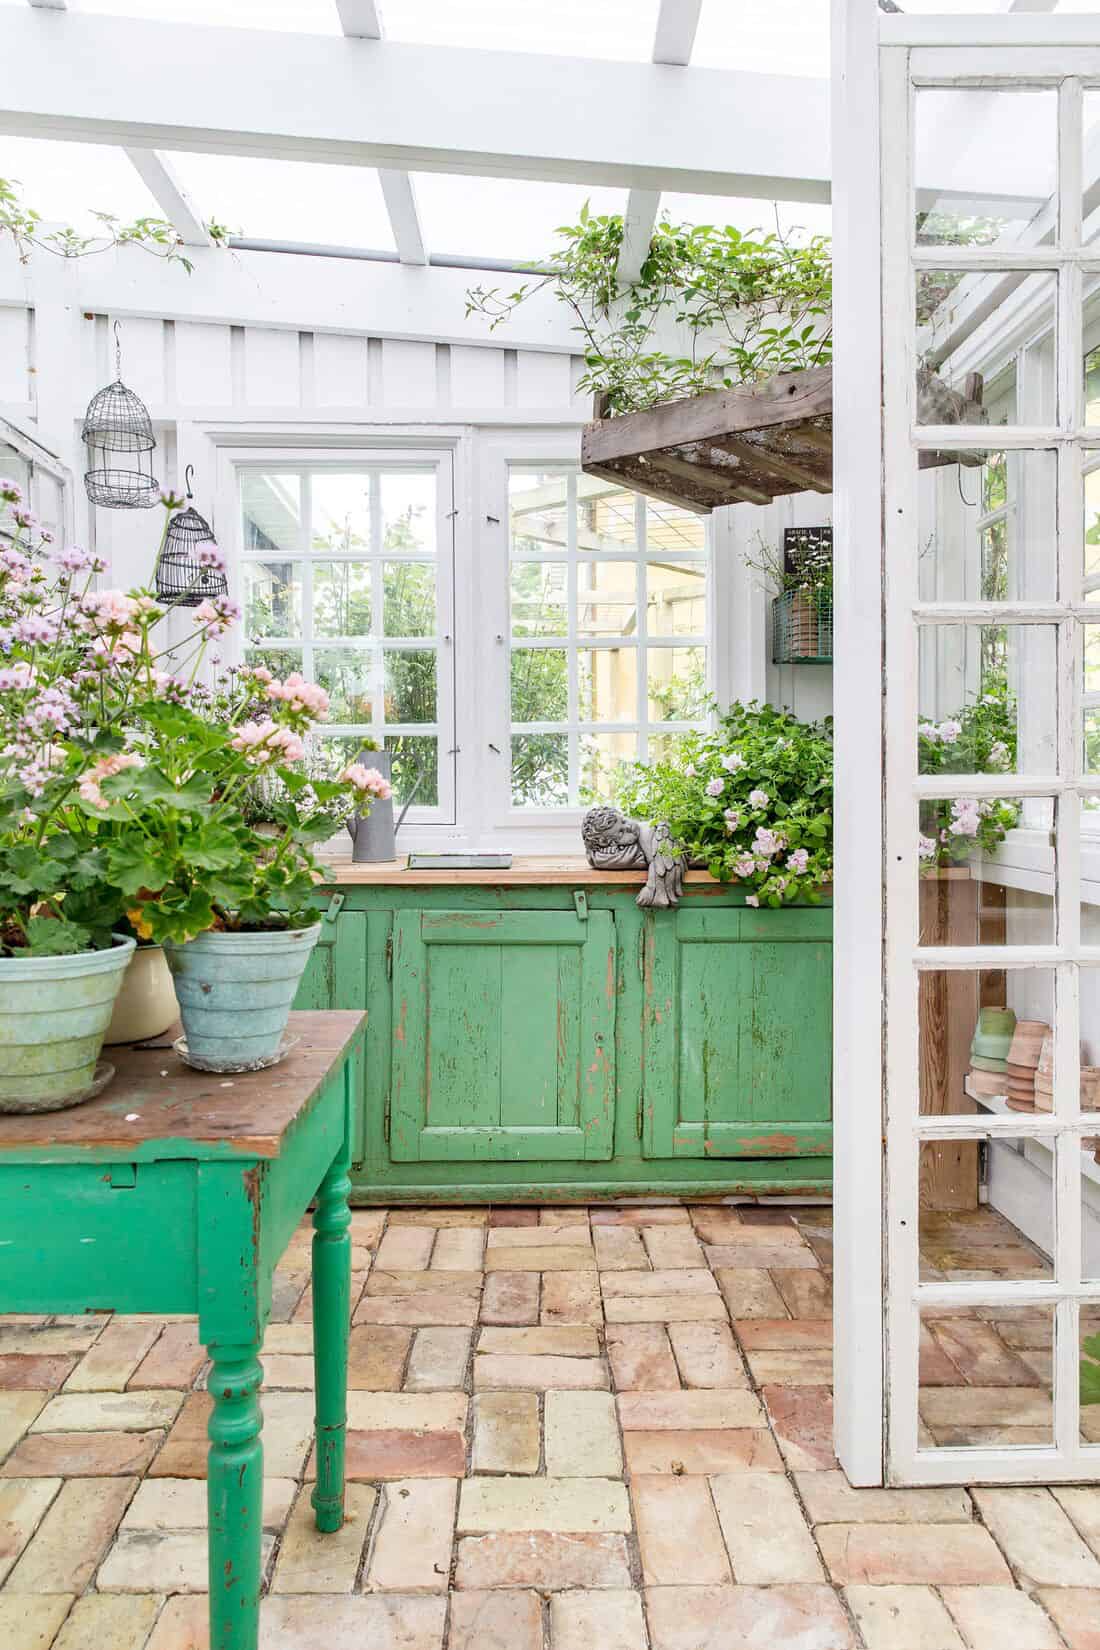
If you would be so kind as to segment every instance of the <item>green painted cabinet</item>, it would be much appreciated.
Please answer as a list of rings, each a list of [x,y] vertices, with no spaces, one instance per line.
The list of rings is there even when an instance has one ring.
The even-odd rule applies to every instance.
[[[831,908],[753,911],[733,889],[693,881],[677,911],[640,912],[633,887],[586,880],[574,886],[416,885],[410,876],[399,884],[353,885],[322,894],[326,918],[297,1006],[367,1007],[368,1021],[353,1162],[354,1197],[361,1202],[567,1200],[619,1195],[823,1191],[831,1185]]]
[[[607,912],[417,910],[396,912],[393,931],[393,1042],[389,1142],[394,1161],[511,1162],[606,1159],[612,1156],[614,1111],[615,949],[613,918]]]
[[[831,909],[789,908],[775,911],[685,904],[672,913],[654,913],[645,934],[645,970],[643,1151],[650,1158],[699,1157],[763,1158],[828,1154],[831,1150],[831,996],[822,986],[831,979]]]

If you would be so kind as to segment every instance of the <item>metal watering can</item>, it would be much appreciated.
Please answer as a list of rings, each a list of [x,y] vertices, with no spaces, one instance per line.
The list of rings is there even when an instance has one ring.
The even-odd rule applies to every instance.
[[[352,839],[352,863],[388,862],[396,857],[396,832],[403,822],[423,779],[421,770],[396,821],[392,799],[384,801],[375,800],[368,815],[353,813],[346,821],[346,827]],[[364,749],[355,758],[356,762],[376,769],[389,782],[392,776],[392,753],[388,751]]]

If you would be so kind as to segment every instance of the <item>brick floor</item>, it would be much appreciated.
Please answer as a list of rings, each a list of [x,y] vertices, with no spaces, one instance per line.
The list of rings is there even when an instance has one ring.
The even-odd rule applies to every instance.
[[[308,1229],[297,1232],[277,1273],[265,1354],[264,1650],[732,1650],[741,1645],[796,1650],[1100,1650],[1100,1488],[856,1490],[835,1464],[831,1438],[831,1213],[826,1207],[649,1205],[645,1207],[354,1211],[348,1522],[336,1537],[317,1536],[310,1511],[312,1385]],[[205,1650],[204,1362],[192,1320],[101,1316],[0,1319],[0,1650]],[[930,1316],[923,1326],[920,1412],[926,1442],[1033,1442],[1050,1423],[1050,1313],[1002,1309]],[[927,1263],[945,1275],[1037,1266],[1027,1244],[993,1212],[935,1216],[922,1234]]]

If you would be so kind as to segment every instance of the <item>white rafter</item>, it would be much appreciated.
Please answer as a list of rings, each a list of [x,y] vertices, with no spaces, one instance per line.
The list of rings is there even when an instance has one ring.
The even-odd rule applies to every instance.
[[[617,267],[617,279],[620,287],[626,287],[637,279],[648,252],[660,203],[660,191],[631,188],[624,216],[624,230]],[[702,0],[661,0],[656,26],[652,58],[655,64],[685,66],[689,63],[701,12]]]
[[[0,77],[0,132],[157,149],[236,154],[364,166],[825,202],[829,193],[827,81],[700,68],[679,75],[657,65],[246,29],[71,12],[57,20],[27,7],[0,6],[0,60],[19,64],[19,73]]]
[[[126,148],[125,153],[159,206],[165,218],[175,227],[185,245],[196,247],[211,247],[213,243],[200,215],[170,161],[163,155],[152,149]]]
[[[67,0],[29,0],[29,4],[37,9],[47,10],[64,11],[67,9]]]
[[[427,253],[412,180],[408,172],[402,169],[380,168],[378,175],[399,259],[404,264],[424,266],[427,262]],[[344,34],[348,37],[379,41],[383,38],[381,15],[375,0],[335,0]]]

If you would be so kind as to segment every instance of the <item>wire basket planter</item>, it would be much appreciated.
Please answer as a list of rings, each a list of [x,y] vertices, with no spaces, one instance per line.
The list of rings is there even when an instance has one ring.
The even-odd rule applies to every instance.
[[[772,662],[776,664],[833,664],[833,614],[831,597],[801,590],[787,591],[773,599],[771,606]]]
[[[227,577],[210,524],[188,503],[187,507],[173,516],[168,524],[164,543],[155,567],[155,591],[158,598],[170,606],[196,607],[205,600],[223,597],[228,593]],[[189,502],[193,496],[191,489],[192,466],[188,465],[185,474],[186,497]]]
[[[88,500],[101,507],[120,509],[150,508],[158,502],[160,488],[152,473],[151,455],[157,444],[149,413],[139,397],[123,383],[121,375],[121,348],[117,321],[115,325],[117,380],[94,394],[85,414],[81,435],[88,449],[89,467],[84,477]]]

